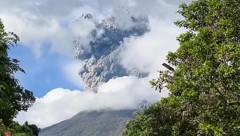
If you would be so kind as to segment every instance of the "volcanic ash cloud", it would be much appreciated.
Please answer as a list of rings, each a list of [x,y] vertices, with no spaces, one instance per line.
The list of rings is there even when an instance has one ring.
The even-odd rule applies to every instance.
[[[84,89],[89,90],[96,89],[101,83],[107,82],[111,79],[119,77],[130,76],[135,76],[139,78],[146,77],[149,73],[139,71],[139,68],[128,68],[121,65],[119,54],[120,54],[122,45],[121,43],[123,42],[125,38],[136,37],[141,36],[150,31],[148,18],[140,16],[138,17],[131,16],[129,19],[131,23],[128,28],[122,28],[120,24],[118,24],[118,19],[114,17],[104,19],[100,22],[95,21],[90,13],[82,16],[83,17],[76,21],[81,23],[80,24],[76,23],[75,25],[80,25],[85,21],[89,22],[89,24],[94,24],[94,26],[89,33],[82,36],[81,35],[77,36],[75,40],[76,48],[76,58],[82,60],[81,67],[78,74],[82,77],[84,84]],[[75,31],[81,31],[80,29]]]

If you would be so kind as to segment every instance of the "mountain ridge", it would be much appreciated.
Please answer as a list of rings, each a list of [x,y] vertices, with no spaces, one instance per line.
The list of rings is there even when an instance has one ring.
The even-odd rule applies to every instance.
[[[72,117],[72,118],[63,121],[48,127],[44,128],[40,131],[39,136],[92,136],[121,136],[124,130],[126,124],[129,120],[133,119],[133,113],[138,110],[133,109],[113,110],[112,110],[106,109],[108,110],[100,110],[86,111],[80,112]]]

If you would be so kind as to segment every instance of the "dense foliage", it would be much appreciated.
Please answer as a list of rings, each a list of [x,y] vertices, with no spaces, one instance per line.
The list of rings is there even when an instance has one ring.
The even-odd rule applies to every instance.
[[[34,97],[32,92],[28,90],[25,89],[18,84],[18,80],[14,77],[14,74],[18,71],[24,72],[24,70],[19,67],[19,62],[17,59],[13,59],[8,56],[8,52],[10,48],[11,47],[15,46],[19,40],[18,36],[15,34],[11,32],[5,32],[4,26],[1,20],[0,21],[0,135],[3,135],[5,133],[10,132],[16,136],[33,136],[33,134],[37,135],[39,134],[37,134],[39,130],[36,126],[37,125],[30,125],[26,124],[22,125],[22,126],[12,120],[18,113],[20,111],[26,111],[32,104],[35,100],[35,97]],[[37,133],[35,133],[36,128],[38,129]]]
[[[159,78],[151,81],[151,84],[159,91],[166,89],[170,92],[169,97],[162,99],[157,103],[147,109],[143,112],[137,114],[135,120],[129,122],[124,133],[125,136],[160,136],[181,135],[185,136],[200,135],[209,136],[214,135],[218,136],[225,135],[235,136],[240,134],[240,46],[240,0],[196,0],[187,5],[183,3],[180,7],[179,13],[185,18],[176,22],[176,25],[186,28],[187,32],[182,34],[177,38],[181,46],[174,52],[169,52],[167,59],[170,68],[165,71],[159,71]]]
[[[38,134],[40,130],[40,128],[39,128],[35,125],[33,124],[29,125],[28,122],[26,122],[22,125],[19,124],[13,121],[8,127],[5,126],[1,120],[0,121],[0,134],[1,136],[5,134],[6,133],[10,133],[14,136],[38,136]]]
[[[35,100],[35,97],[34,97],[32,92],[28,90],[25,89],[18,84],[18,80],[14,77],[14,74],[18,71],[24,72],[24,70],[19,67],[19,62],[17,59],[13,59],[8,56],[8,52],[11,46],[15,46],[19,40],[18,36],[15,34],[11,32],[5,32],[3,23],[2,23],[0,19],[0,119],[2,119],[5,125],[8,125],[11,121],[17,114],[20,111],[26,111],[32,104]]]

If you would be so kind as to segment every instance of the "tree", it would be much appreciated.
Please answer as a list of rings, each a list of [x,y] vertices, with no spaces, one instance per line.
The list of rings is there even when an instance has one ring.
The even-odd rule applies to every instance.
[[[19,39],[17,35],[11,32],[5,32],[4,26],[1,20],[0,21],[0,119],[2,119],[5,125],[9,125],[10,124],[12,119],[17,115],[19,111],[26,111],[32,104],[35,100],[35,97],[34,97],[32,92],[28,90],[25,89],[18,84],[18,80],[14,77],[14,74],[18,71],[24,72],[24,70],[23,69],[19,67],[19,61],[16,59],[11,58],[8,56],[8,52],[10,48],[16,46]]]
[[[28,122],[26,122],[22,125],[21,125],[18,123],[14,121],[12,121],[12,122],[7,128],[3,123],[1,119],[0,122],[0,136],[5,135],[5,133],[9,133],[13,135],[14,136],[38,136],[38,134],[40,130],[40,128],[39,128],[34,124],[29,125]]]
[[[164,71],[159,71],[159,78],[152,80],[151,83],[158,91],[165,89],[169,90],[169,97],[161,100],[143,112],[138,114],[136,120],[130,121],[124,133],[125,136],[132,135],[130,136],[138,135],[142,136],[177,135],[189,136],[194,135],[240,135],[240,60],[240,0],[197,0],[192,2],[188,5],[184,4],[180,5],[180,10],[178,11],[185,19],[175,22],[176,25],[186,28],[187,32],[180,35],[177,39],[179,41],[180,47],[174,52],[168,52],[167,59],[168,65],[173,69],[168,69]]]
[[[40,127],[39,129],[37,125],[33,124],[27,126],[32,130],[32,133],[34,136],[38,136],[40,129],[41,131]]]

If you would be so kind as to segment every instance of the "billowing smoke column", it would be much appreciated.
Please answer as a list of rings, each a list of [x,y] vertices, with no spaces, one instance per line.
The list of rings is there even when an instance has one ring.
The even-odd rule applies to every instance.
[[[135,76],[139,78],[146,77],[149,73],[140,72],[137,68],[131,69],[122,66],[120,62],[119,54],[121,50],[121,44],[125,38],[132,36],[138,37],[145,34],[145,33],[150,31],[149,26],[149,22],[147,17],[135,17],[131,16],[129,19],[131,23],[128,28],[122,28],[118,23],[116,18],[112,17],[105,19],[100,22],[93,21],[92,15],[88,14],[82,16],[82,19],[86,19],[95,23],[95,28],[91,30],[90,34],[88,36],[89,42],[81,42],[84,41],[81,37],[77,37],[75,41],[76,45],[76,58],[82,60],[82,66],[79,72],[79,74],[82,78],[84,82],[84,88],[88,90],[97,90],[93,88],[95,88],[102,83],[108,81],[113,78],[127,76]]]

